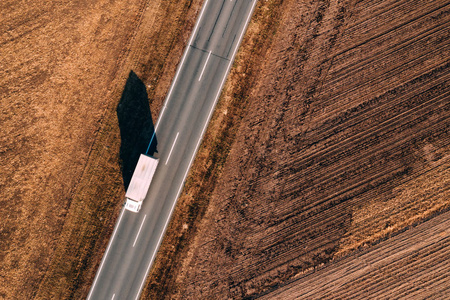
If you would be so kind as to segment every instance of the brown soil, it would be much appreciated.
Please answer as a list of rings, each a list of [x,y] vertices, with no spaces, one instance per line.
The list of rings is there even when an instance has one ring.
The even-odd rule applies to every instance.
[[[150,298],[162,297],[183,299],[240,298],[255,297],[309,269],[384,239],[449,207],[450,155],[449,122],[450,96],[449,41],[450,2],[436,1],[389,0],[379,1],[286,1],[260,2],[248,34],[210,129],[223,132],[217,136],[207,134],[157,261],[146,295]],[[271,17],[278,21],[265,28],[270,22],[261,17],[268,11],[268,3],[273,4]],[[263,59],[250,60],[255,66],[246,64],[250,54]]]
[[[450,274],[450,213],[448,212],[379,244],[367,251],[359,252],[339,261],[331,263],[325,267],[301,275],[292,281],[264,295],[261,299],[397,299],[401,298],[412,299],[446,299],[450,292],[448,281]]]
[[[105,247],[123,200],[123,188],[119,160],[120,135],[117,123],[116,108],[130,70],[135,71],[147,87],[153,118],[155,120],[200,7],[202,1],[98,1],[36,1],[25,4],[17,1],[1,1],[2,21],[0,27],[0,103],[2,131],[0,138],[0,163],[2,171],[0,182],[0,270],[0,299],[45,299],[82,298],[86,295]]]

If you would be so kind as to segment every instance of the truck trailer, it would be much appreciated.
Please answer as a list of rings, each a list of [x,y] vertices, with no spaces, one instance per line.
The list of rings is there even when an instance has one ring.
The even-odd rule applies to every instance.
[[[141,154],[135,169],[128,188],[125,196],[126,198],[125,208],[130,211],[135,212],[139,212],[143,201],[146,196],[148,191],[159,161],[158,159],[147,155]]]

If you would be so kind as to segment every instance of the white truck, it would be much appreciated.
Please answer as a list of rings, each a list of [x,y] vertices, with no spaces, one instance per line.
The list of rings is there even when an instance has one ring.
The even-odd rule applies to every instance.
[[[141,154],[127,190],[126,195],[125,194],[126,199],[125,208],[130,211],[135,212],[139,212],[143,201],[146,196],[148,191],[159,161],[158,159],[147,155]]]

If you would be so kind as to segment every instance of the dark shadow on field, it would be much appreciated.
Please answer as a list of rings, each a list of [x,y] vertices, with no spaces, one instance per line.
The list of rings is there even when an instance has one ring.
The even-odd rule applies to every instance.
[[[125,190],[128,188],[132,175],[141,153],[146,153],[153,156],[156,151],[157,141],[155,135],[149,148],[149,143],[154,133],[154,126],[149,105],[148,96],[145,85],[133,71],[131,71],[125,85],[124,90],[117,108],[117,113],[121,137],[120,157],[120,161],[124,186]]]

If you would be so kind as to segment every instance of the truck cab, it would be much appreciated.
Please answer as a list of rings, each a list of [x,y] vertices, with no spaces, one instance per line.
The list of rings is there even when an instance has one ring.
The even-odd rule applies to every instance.
[[[129,198],[126,198],[125,207],[127,210],[138,213],[140,209],[142,204],[142,201],[140,202],[133,200]]]

